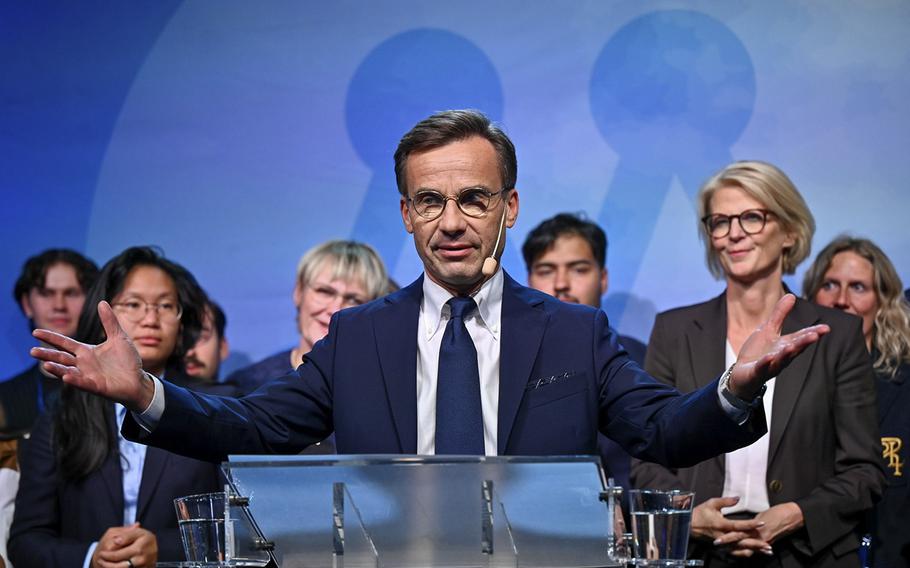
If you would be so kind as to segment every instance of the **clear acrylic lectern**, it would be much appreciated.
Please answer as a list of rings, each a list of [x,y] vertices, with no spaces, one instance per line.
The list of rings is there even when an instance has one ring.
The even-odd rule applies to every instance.
[[[428,567],[584,567],[619,566],[613,555],[612,490],[607,490],[599,459],[591,456],[534,458],[526,457],[370,456],[234,456],[224,467],[229,480],[228,535],[231,564],[240,565],[267,564],[283,568]]]

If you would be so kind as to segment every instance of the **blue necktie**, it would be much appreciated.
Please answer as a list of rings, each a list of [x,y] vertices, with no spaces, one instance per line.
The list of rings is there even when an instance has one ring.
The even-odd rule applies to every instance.
[[[481,455],[485,453],[479,376],[476,350],[463,319],[477,307],[472,297],[454,297],[447,302],[451,310],[451,316],[446,326],[440,349],[437,388],[435,450],[437,455]]]

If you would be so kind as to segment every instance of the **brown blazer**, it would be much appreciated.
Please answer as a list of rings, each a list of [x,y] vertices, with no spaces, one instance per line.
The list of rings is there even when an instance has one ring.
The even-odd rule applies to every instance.
[[[856,566],[857,524],[881,494],[885,477],[880,464],[874,376],[858,318],[799,299],[784,323],[784,334],[818,323],[828,324],[832,331],[797,357],[779,376],[776,382],[771,414],[769,456],[766,480],[770,505],[793,501],[799,505],[805,517],[805,527],[774,544],[775,554],[783,566]],[[727,322],[725,294],[707,302],[658,314],[648,347],[645,368],[651,374],[685,392],[696,390],[724,371]],[[696,492],[696,504],[722,495],[725,471],[724,454],[691,467],[672,471],[650,463],[634,462],[631,481],[635,487],[662,488],[687,488]]]

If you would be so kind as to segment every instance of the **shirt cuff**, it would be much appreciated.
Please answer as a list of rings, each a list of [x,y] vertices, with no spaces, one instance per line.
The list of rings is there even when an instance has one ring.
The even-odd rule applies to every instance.
[[[144,430],[149,433],[157,427],[165,408],[165,399],[162,385],[160,379],[145,371],[146,376],[153,381],[154,387],[154,392],[152,400],[146,409],[140,413],[132,412],[133,417],[139,426]]]
[[[718,381],[717,394],[720,404],[723,410],[737,425],[742,426],[748,421],[751,415],[752,407],[751,404],[745,408],[740,408],[735,406],[725,397],[723,392],[724,386],[723,381]]]
[[[88,549],[83,564],[83,568],[91,568],[91,561],[94,552],[99,542],[93,542]]]

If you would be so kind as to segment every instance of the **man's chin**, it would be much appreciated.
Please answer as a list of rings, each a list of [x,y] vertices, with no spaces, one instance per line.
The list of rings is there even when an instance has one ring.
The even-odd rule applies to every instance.
[[[447,288],[457,290],[463,292],[471,289],[483,280],[483,275],[479,267],[475,270],[469,271],[453,271],[431,274],[430,277],[437,283]]]

